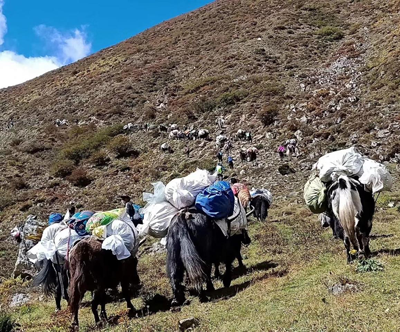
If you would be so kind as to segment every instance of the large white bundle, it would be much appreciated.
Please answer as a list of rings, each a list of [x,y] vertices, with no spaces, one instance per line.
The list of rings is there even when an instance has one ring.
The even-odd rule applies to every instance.
[[[166,236],[169,226],[173,217],[180,211],[168,202],[162,202],[154,204],[149,204],[143,209],[144,217],[143,221],[143,225],[138,225],[139,236],[143,236],[149,234],[157,238],[161,238]]]
[[[164,201],[165,201],[165,186],[161,181],[153,183],[152,184],[154,188],[154,193],[143,193],[143,200],[148,203],[150,204],[154,203],[158,203]]]
[[[391,190],[393,184],[393,180],[389,172],[385,166],[375,161],[368,158],[364,158],[364,163],[362,168],[359,174],[359,181],[365,185],[366,189],[370,191],[374,194],[381,191]]]
[[[68,228],[66,228],[58,233],[56,236],[54,241],[57,252],[64,258],[66,257],[67,253],[67,251],[71,249],[75,243],[81,239],[83,238],[77,234],[75,230]]]
[[[195,201],[197,195],[210,185],[215,182],[217,176],[209,174],[208,170],[203,170],[197,169],[196,171],[183,178],[178,178],[173,180],[169,182],[165,188],[165,197],[169,203],[171,203],[175,208],[180,209],[194,205]]]
[[[271,205],[273,201],[273,197],[271,192],[269,190],[262,188],[263,189],[258,189],[252,188],[252,191],[251,189],[250,194],[252,198],[258,196],[262,196],[269,201],[269,205]]]
[[[118,260],[122,260],[130,257],[132,255],[131,254],[127,248],[121,235],[111,235],[104,240],[102,244],[102,249],[107,250],[111,250]]]
[[[52,259],[56,251],[56,249],[54,241],[57,234],[61,231],[66,228],[66,225],[62,223],[54,223],[47,227],[46,227],[42,234],[41,241],[32,248],[27,252],[27,257],[31,262],[35,264],[37,262],[47,259]]]
[[[340,175],[353,176],[357,175],[360,171],[363,165],[364,160],[361,154],[353,147],[350,148],[329,153],[325,155],[319,159],[315,166],[319,173],[320,180],[324,182],[336,181]]]

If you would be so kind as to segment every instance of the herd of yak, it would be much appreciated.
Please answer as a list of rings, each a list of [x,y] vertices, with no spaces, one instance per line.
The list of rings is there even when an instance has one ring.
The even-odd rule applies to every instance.
[[[59,308],[62,295],[67,300],[73,317],[72,324],[78,327],[78,312],[82,298],[87,291],[93,292],[91,306],[96,323],[107,319],[105,307],[107,289],[115,289],[120,285],[129,310],[135,310],[131,302],[131,289],[136,287],[140,282],[137,270],[138,259],[134,256],[118,261],[111,251],[101,249],[101,242],[93,237],[79,241],[70,251],[69,257],[64,263],[60,256],[55,264],[49,260],[44,262],[41,270],[34,280],[34,285],[43,285],[45,292],[55,294],[57,308]],[[205,285],[208,292],[214,290],[211,274],[215,265],[215,275],[219,276],[219,263],[225,264],[225,272],[222,278],[224,287],[229,287],[231,282],[231,269],[233,261],[238,258],[239,266],[243,266],[240,250],[242,244],[247,244],[251,242],[246,233],[226,237],[210,217],[196,210],[186,209],[175,216],[169,228],[167,239],[167,274],[171,284],[173,294],[172,305],[179,306],[185,302],[185,289],[183,285],[185,275],[196,290],[201,300],[206,300]],[[365,189],[357,180],[342,175],[337,181],[329,184],[327,193],[328,209],[322,216],[326,226],[331,226],[335,236],[344,240],[349,263],[356,254],[364,257],[370,255],[369,238],[375,206],[373,195]],[[100,317],[96,308],[101,307]],[[259,203],[253,201],[251,206],[253,207]],[[263,211],[263,217],[266,217],[267,211]],[[355,250],[350,250],[351,244]]]

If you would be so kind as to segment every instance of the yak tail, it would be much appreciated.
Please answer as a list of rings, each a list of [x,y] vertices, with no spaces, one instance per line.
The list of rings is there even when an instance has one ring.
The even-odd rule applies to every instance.
[[[338,181],[339,181],[338,196],[338,204],[336,204],[336,209],[335,213],[339,220],[345,232],[349,238],[351,243],[355,247],[359,247],[357,238],[356,236],[357,216],[362,210],[361,200],[359,194],[357,190],[352,190],[349,179],[345,176],[341,176]]]
[[[38,286],[42,285],[44,294],[48,296],[54,293],[58,282],[56,272],[51,261],[52,260],[44,260],[43,266],[39,273],[34,277],[33,282],[33,286]]]
[[[88,273],[87,268],[87,263],[89,262],[91,249],[90,244],[86,241],[81,241],[71,250],[69,259],[70,261],[69,266],[71,277],[69,285],[69,307],[72,314],[77,313],[79,309],[80,302],[83,297],[86,290],[85,287],[85,276]]]
[[[205,282],[206,276],[203,268],[205,264],[201,258],[194,244],[184,215],[177,216],[177,223],[179,226],[180,250],[180,257],[182,262],[184,266],[190,281],[197,291],[201,291],[203,283]]]

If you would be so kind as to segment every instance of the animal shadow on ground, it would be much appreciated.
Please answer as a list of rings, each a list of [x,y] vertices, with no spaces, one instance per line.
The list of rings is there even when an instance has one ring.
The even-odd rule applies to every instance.
[[[400,254],[400,248],[396,248],[398,249],[381,249],[371,253],[371,256],[374,257],[378,256],[380,254],[387,254],[393,256],[399,256]]]
[[[234,280],[244,275],[254,273],[252,272],[259,271],[266,271],[270,269],[276,268],[279,264],[269,261],[263,261],[247,268],[245,268],[237,267],[232,270],[232,280]]]
[[[261,275],[255,277],[250,280],[237,285],[234,285],[227,288],[221,288],[211,292],[207,292],[207,296],[208,296],[211,302],[216,302],[220,300],[228,299],[234,296],[248,287],[253,283],[265,279],[272,277],[282,277],[288,273],[287,269],[282,271],[276,271],[269,273],[268,272]],[[270,261],[265,261],[250,267],[246,270],[238,268],[234,270],[241,270],[240,275],[235,274],[236,279],[241,275],[247,274],[251,273],[255,271],[267,271],[274,268],[279,265],[275,263]]]
[[[372,240],[373,239],[386,238],[390,238],[394,236],[394,234],[372,234],[374,235],[370,235],[370,239]]]

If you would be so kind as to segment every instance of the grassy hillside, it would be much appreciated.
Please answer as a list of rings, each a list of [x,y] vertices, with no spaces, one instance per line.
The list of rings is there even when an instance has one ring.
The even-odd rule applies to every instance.
[[[173,330],[178,319],[193,314],[201,320],[200,330],[261,330],[296,331],[373,330],[382,323],[389,332],[396,322],[396,254],[398,212],[396,208],[388,209],[386,204],[399,198],[399,191],[381,197],[382,204],[374,227],[375,239],[372,246],[386,267],[383,273],[356,275],[353,266],[346,266],[341,243],[332,241],[329,234],[320,230],[316,218],[303,209],[302,188],[313,163],[326,151],[354,145],[372,158],[386,162],[395,176],[400,149],[399,100],[399,39],[400,7],[397,1],[358,0],[308,1],[219,0],[210,5],[157,26],[141,34],[80,61],[18,86],[0,90],[0,276],[7,278],[11,273],[17,248],[8,237],[11,228],[25,219],[28,214],[35,214],[44,220],[51,211],[64,210],[68,202],[73,201],[81,209],[109,209],[118,205],[117,194],[128,193],[140,204],[142,192],[150,190],[152,180],[167,181],[201,167],[212,169],[216,152],[214,142],[192,141],[172,141],[173,154],[162,154],[158,147],[169,138],[156,129],[125,133],[121,127],[128,122],[154,125],[175,123],[209,129],[213,139],[219,132],[214,122],[221,114],[227,121],[226,134],[231,135],[241,128],[251,131],[260,153],[258,166],[237,163],[234,173],[251,186],[268,188],[273,192],[275,200],[271,219],[265,224],[250,225],[254,243],[248,248],[246,264],[253,267],[250,274],[236,278],[233,289],[210,304],[198,304],[196,300],[179,313],[164,312],[128,321],[122,314],[119,326],[111,329]],[[158,275],[164,278],[164,257],[143,255],[141,264],[145,300],[157,293],[169,297],[167,281],[152,280],[151,276]],[[33,331],[43,324],[50,327],[49,318],[54,322],[52,302],[32,307],[23,307],[15,312],[25,329]],[[278,145],[295,134],[302,136],[300,143],[301,156],[288,162],[296,172],[283,177],[277,170],[282,164],[275,152]],[[357,293],[334,297],[327,291],[328,284],[338,282],[347,278],[359,285]],[[8,300],[10,293],[26,286],[5,280],[1,285],[0,295]],[[69,126],[55,127],[56,118],[69,120]],[[61,330],[65,327],[66,313],[56,318]],[[251,144],[235,142],[234,155],[238,160],[238,149]],[[122,311],[122,304],[111,305],[114,315]],[[191,158],[184,156],[185,145],[192,149]],[[85,308],[87,323],[92,322]],[[14,128],[6,128],[12,119]],[[369,315],[373,305],[375,315]]]

